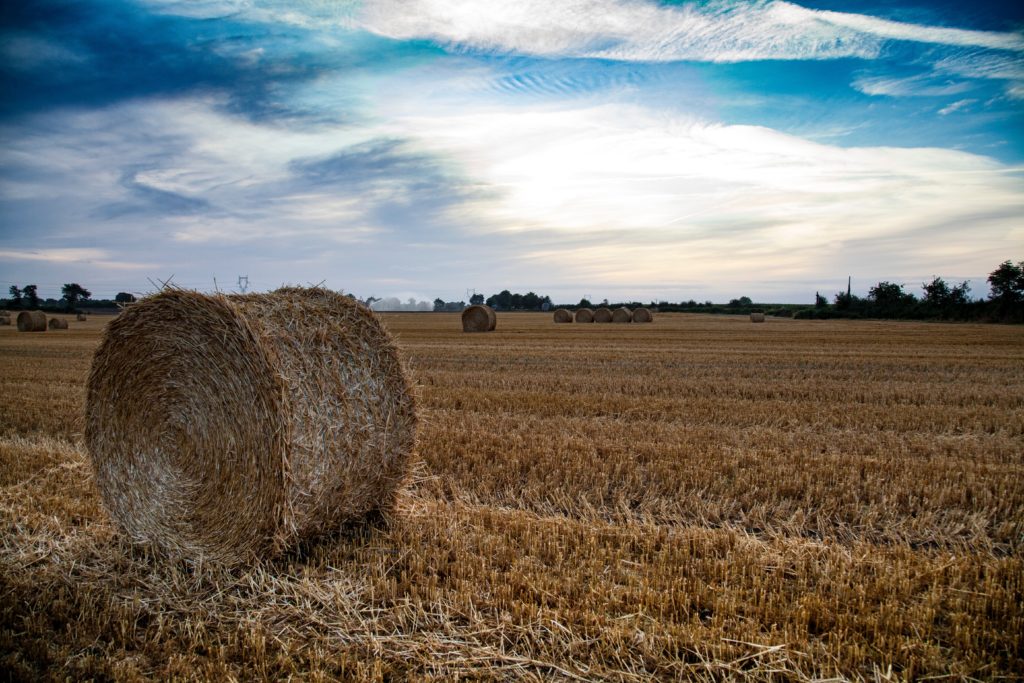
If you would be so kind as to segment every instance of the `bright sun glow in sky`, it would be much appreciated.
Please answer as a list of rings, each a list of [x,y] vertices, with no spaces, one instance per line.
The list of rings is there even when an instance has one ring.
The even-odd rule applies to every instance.
[[[533,290],[571,304],[585,294],[608,299],[724,301],[744,294],[758,301],[812,302],[816,290],[831,297],[851,274],[860,292],[882,279],[903,283],[913,292],[933,276],[972,281],[974,295],[985,294],[985,276],[1003,260],[1024,258],[1024,16],[1005,2],[655,2],[651,0],[198,0],[45,0],[1,9],[0,279],[4,287],[37,283],[43,296],[58,296],[61,283],[78,281],[99,296],[150,289],[150,277],[201,289],[224,288],[246,274],[255,289],[320,282],[361,296],[461,299],[466,291]]]

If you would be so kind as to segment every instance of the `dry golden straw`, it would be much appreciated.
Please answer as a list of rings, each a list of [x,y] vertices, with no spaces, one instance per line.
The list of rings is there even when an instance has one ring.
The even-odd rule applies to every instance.
[[[172,556],[233,562],[274,555],[304,540],[331,533],[345,522],[391,506],[408,469],[416,427],[415,403],[392,339],[371,311],[356,301],[324,289],[285,288],[269,294],[221,296],[170,288],[129,308],[111,322],[94,357],[87,385],[85,436],[100,493],[109,512],[131,539],[154,544]]]
[[[66,320],[61,318],[49,318],[48,325],[49,329],[53,330],[57,330],[68,329],[68,324]]]
[[[494,311],[491,307],[484,305],[474,305],[465,309],[462,313],[462,323],[464,332],[482,332],[493,331],[496,327],[496,315]]]
[[[595,310],[593,314],[593,320],[597,323],[610,323],[612,320],[612,314],[611,310],[605,307],[602,307]]]
[[[23,311],[18,314],[17,321],[17,327],[20,332],[39,332],[46,331],[47,327],[47,322],[45,314],[40,311]]]
[[[586,308],[581,308],[576,311],[574,319],[576,323],[590,323],[594,322],[594,313],[592,309]]]
[[[757,323],[761,323],[765,322],[765,316],[763,313],[755,312],[750,314],[750,318],[751,322]]]
[[[633,312],[632,322],[637,323],[649,323],[653,322],[653,313],[647,307],[640,307]]]
[[[628,323],[632,321],[633,317],[632,311],[625,307],[621,307],[612,312],[612,322],[619,323]]]
[[[557,309],[553,315],[553,319],[555,323],[571,323],[573,320],[573,314],[569,311],[565,309]]]

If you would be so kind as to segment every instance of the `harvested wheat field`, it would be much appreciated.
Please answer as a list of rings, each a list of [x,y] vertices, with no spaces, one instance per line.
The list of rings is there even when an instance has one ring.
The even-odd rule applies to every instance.
[[[771,319],[771,325],[751,325],[748,317],[659,314],[657,325],[552,326],[550,314],[507,314],[494,334],[466,337],[457,314],[383,314],[419,386],[419,461],[390,521],[362,524],[273,560],[229,570],[206,564],[166,564],[120,537],[101,505],[83,442],[85,382],[106,318],[97,314],[59,335],[27,335],[0,328],[5,409],[0,415],[0,668],[15,680],[283,680],[797,680],[993,679],[1024,676],[1024,330],[1011,326]]]

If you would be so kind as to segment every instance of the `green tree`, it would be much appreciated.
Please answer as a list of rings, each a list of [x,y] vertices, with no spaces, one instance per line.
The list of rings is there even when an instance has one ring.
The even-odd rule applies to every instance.
[[[817,291],[815,294],[815,308],[825,308],[828,306],[828,302],[825,297],[820,295]]]
[[[37,285],[33,284],[25,286],[22,291],[24,302],[29,309],[38,309],[40,301],[37,292]]]
[[[481,305],[485,303],[485,298],[483,294],[475,293],[470,298],[470,305]]]
[[[21,289],[14,285],[9,287],[9,292],[11,296],[11,308],[21,308],[22,304],[22,299],[23,295]]]
[[[590,308],[592,307],[592,303],[586,298],[581,298],[580,302],[579,302],[578,306],[582,308]]]
[[[65,303],[65,308],[69,311],[74,311],[79,301],[88,300],[91,296],[91,292],[87,290],[77,283],[67,283],[62,286],[62,299]]]
[[[115,302],[120,303],[132,303],[136,300],[135,296],[130,293],[124,292],[119,292],[115,297]],[[373,302],[370,300],[377,300],[373,297],[369,297],[366,303],[368,305]]]
[[[440,298],[436,298],[433,302],[433,310],[436,312],[445,311],[446,302]]]
[[[1008,260],[998,266],[987,278],[991,289],[990,300],[1012,305],[1024,301],[1024,260],[1015,264]]]

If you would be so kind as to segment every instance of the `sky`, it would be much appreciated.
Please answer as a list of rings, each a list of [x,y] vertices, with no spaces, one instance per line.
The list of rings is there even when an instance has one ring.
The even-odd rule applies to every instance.
[[[861,2],[562,0],[43,0],[0,7],[0,286],[38,284],[41,295],[59,297],[61,283],[78,282],[102,298],[122,291],[146,293],[160,280],[202,290],[235,291],[240,274],[248,276],[250,291],[319,283],[360,296],[460,300],[469,292],[534,291],[566,304],[588,298],[618,300],[813,302],[816,290],[831,298],[852,275],[855,294],[884,279],[915,293],[932,277],[971,282],[973,296],[986,295],[985,276],[1004,260],[1024,260],[1024,4],[872,0]]]

